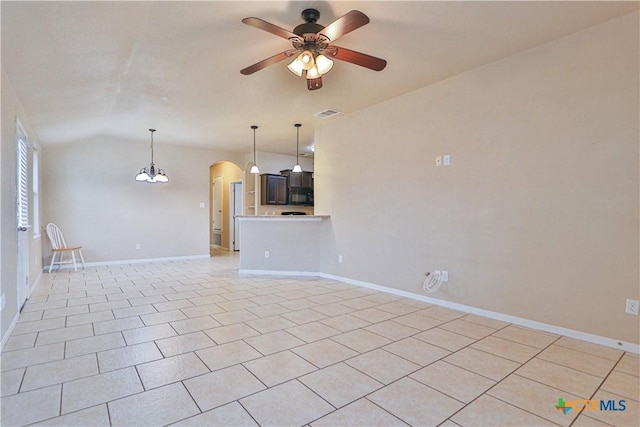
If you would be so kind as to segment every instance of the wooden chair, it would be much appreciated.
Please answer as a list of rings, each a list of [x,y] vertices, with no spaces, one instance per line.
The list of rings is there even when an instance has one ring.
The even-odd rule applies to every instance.
[[[77,251],[81,261],[83,269],[85,268],[85,262],[81,250],[82,246],[67,246],[62,233],[56,224],[50,223],[46,225],[46,231],[50,241],[53,253],[51,263],[49,269],[49,273],[51,273],[54,263],[59,265],[72,263],[75,271],[77,272],[76,258],[75,253]],[[64,259],[64,254],[71,254],[71,258]],[[59,255],[57,263],[55,260],[56,255]]]

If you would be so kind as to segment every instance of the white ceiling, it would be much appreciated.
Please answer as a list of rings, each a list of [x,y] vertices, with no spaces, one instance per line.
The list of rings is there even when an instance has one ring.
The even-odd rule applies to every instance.
[[[313,128],[324,121],[312,115],[330,107],[346,114],[611,19],[638,9],[639,2],[535,2],[320,1],[94,2],[1,2],[2,65],[22,102],[40,144],[46,146],[82,140],[101,135],[148,141],[150,127],[156,127],[155,141],[212,148],[233,152],[250,152],[254,138],[249,125],[256,124],[258,150],[295,154],[295,122],[301,122],[301,150],[313,144]],[[323,78],[324,88],[308,92],[304,80],[286,70],[287,60],[246,77],[239,70],[291,47],[288,41],[241,23],[241,18],[255,16],[289,30],[301,23],[300,11],[311,6],[321,11],[318,23],[326,25],[354,8],[368,15],[372,22],[339,39],[335,44],[388,60],[388,66],[380,73],[337,60],[333,70]]]

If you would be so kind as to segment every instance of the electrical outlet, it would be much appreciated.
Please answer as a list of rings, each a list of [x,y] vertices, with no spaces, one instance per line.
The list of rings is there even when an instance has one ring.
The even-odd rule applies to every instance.
[[[442,158],[441,156],[437,156],[436,159],[436,166],[441,166],[442,164]]]
[[[268,259],[269,257],[270,259],[270,251],[265,251],[264,253],[264,257]]]
[[[626,314],[637,315],[639,314],[639,302],[638,300],[630,299],[626,299],[626,307],[625,312]]]
[[[451,163],[451,156],[449,155],[444,155],[443,158],[443,165],[445,166],[449,166]]]
[[[141,245],[140,243],[136,243],[135,247],[137,251],[138,250],[141,249]]]
[[[440,270],[440,275],[442,282],[447,282],[448,280],[448,271],[442,270],[441,272]]]
[[[343,256],[341,255],[338,256],[338,261],[339,263],[343,263]]]

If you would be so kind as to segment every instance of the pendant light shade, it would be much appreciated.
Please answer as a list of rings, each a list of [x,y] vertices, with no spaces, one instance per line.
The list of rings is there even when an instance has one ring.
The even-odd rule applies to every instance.
[[[250,173],[253,174],[259,174],[260,172],[256,162],[256,140],[255,136],[256,130],[259,126],[253,125],[252,124],[251,129],[253,129],[253,164],[251,168],[250,169]]]
[[[156,167],[154,163],[154,159],[153,134],[157,129],[148,129],[151,133],[151,162],[149,167],[145,167],[141,169],[139,173],[136,175],[135,180],[139,182],[143,182],[156,183],[156,182],[165,183],[169,181],[169,179],[166,175],[164,170]]]
[[[296,163],[293,168],[292,171],[297,173],[302,172],[302,169],[299,163],[299,128],[303,125],[299,124],[295,124],[294,126],[295,126],[297,130],[296,149]]]

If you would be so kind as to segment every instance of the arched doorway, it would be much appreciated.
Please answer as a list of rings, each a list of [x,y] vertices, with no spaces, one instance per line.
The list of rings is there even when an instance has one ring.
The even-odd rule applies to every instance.
[[[209,234],[211,255],[220,250],[231,251],[238,249],[235,215],[241,213],[243,196],[242,187],[244,173],[242,169],[234,163],[229,161],[219,161],[210,166],[209,176],[210,190],[210,221]],[[240,206],[238,211],[238,199]]]

